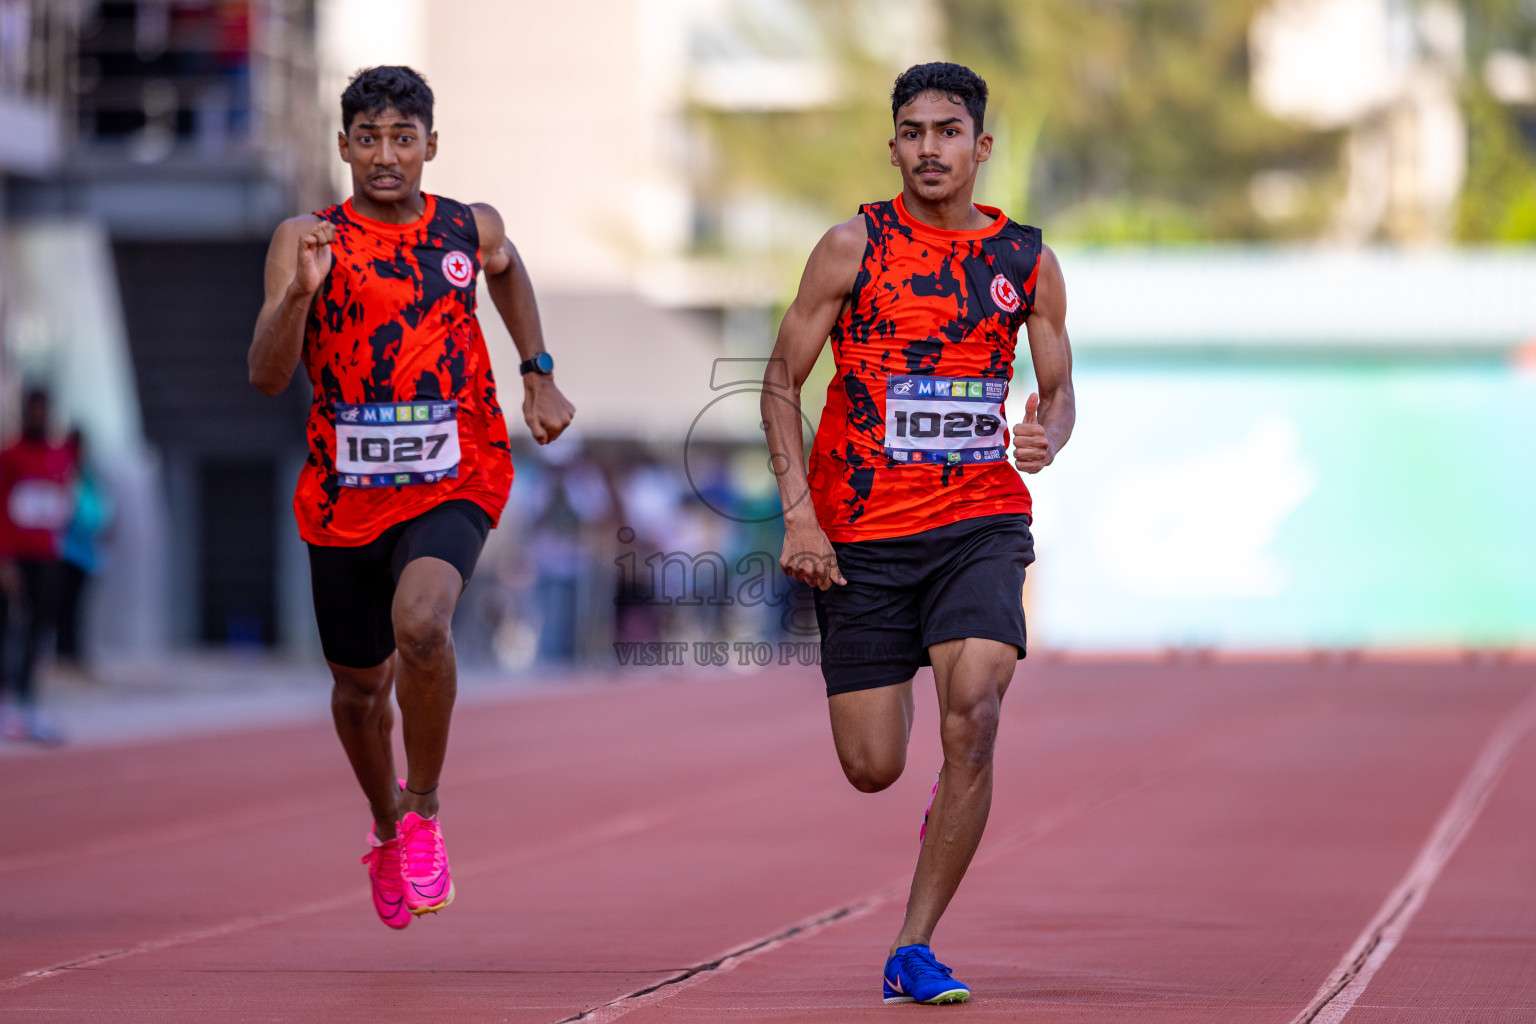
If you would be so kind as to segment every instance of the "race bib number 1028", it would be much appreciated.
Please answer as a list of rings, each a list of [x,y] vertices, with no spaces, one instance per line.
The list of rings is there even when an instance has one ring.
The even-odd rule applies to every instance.
[[[885,455],[901,464],[968,464],[1005,461],[1005,433],[1002,407],[1007,391],[1007,381],[994,378],[948,378],[929,376],[889,375],[885,415]]]
[[[334,404],[337,448],[335,462],[339,483],[346,487],[369,487],[429,484],[457,475],[457,468],[461,457],[455,400],[400,403]]]

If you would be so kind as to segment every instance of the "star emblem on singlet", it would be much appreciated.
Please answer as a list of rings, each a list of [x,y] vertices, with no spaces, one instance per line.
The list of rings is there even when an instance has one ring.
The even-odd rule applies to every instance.
[[[445,276],[452,284],[461,287],[467,286],[473,279],[474,273],[473,264],[465,254],[456,250],[448,252],[443,258],[442,269]]]

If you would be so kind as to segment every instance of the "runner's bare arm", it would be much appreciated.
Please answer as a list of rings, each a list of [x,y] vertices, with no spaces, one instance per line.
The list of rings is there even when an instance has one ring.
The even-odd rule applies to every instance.
[[[1042,251],[1033,312],[1026,322],[1033,365],[1039,391],[1027,400],[1023,422],[1013,427],[1015,465],[1023,472],[1036,473],[1051,463],[1070,437],[1075,423],[1075,398],[1071,376],[1072,356],[1065,321],[1067,303],[1063,275],[1055,254],[1046,246]]]
[[[779,566],[787,575],[821,589],[846,582],[838,568],[834,551],[816,519],[808,491],[807,467],[802,437],[801,390],[852,290],[868,238],[862,214],[828,230],[810,255],[796,296],[784,316],[765,377],[761,405],[773,470],[777,478],[784,510],[785,540]]]
[[[546,351],[535,293],[525,266],[517,250],[506,236],[503,222],[498,212],[486,203],[472,204],[481,244],[480,257],[488,291],[522,359],[526,360]],[[535,441],[542,445],[554,440],[570,423],[575,410],[555,384],[552,376],[534,372],[523,376],[524,396],[522,407],[524,418]]]
[[[287,387],[302,355],[305,325],[313,299],[331,266],[332,254],[329,247],[334,238],[334,225],[307,214],[283,221],[274,233],[265,265],[265,299],[257,321],[253,341],[248,353],[249,382],[264,395],[275,396]]]

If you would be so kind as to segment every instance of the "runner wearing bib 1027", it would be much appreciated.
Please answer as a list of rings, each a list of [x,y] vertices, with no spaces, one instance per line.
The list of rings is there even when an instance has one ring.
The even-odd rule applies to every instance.
[[[336,404],[334,408],[337,444],[335,463],[342,487],[391,486],[434,483],[457,475],[461,453],[458,436],[456,402],[432,403]]]
[[[476,309],[480,279],[522,359],[522,416],[537,444],[547,444],[563,432],[575,411],[554,384],[531,279],[495,208],[429,195],[420,188],[424,168],[437,154],[432,91],[421,74],[406,66],[379,66],[357,72],[342,93],[337,151],[351,172],[352,194],[344,203],[279,224],[267,256],[264,301],[247,358],[252,385],[270,397],[284,391],[301,361],[313,390],[306,429],[309,451],[293,500],[300,533],[307,543],[318,638],[334,682],[331,705],[337,732],[373,818],[365,864],[375,912],[395,930],[451,904],[456,894],[439,816],[450,723],[458,686],[452,617],[508,496],[513,474],[508,435]],[[403,778],[396,773],[392,728],[397,703],[406,758]]]
[[[503,509],[513,476],[508,437],[476,311],[479,239],[473,212],[466,204],[427,194],[424,214],[412,224],[388,224],[360,216],[348,201],[315,214],[335,226],[334,263],[317,297],[307,325],[303,359],[314,389],[307,431],[311,450],[295,496],[295,512],[303,539],[322,546],[355,546],[371,542],[390,527],[453,499],[468,500],[482,509],[494,525]]]

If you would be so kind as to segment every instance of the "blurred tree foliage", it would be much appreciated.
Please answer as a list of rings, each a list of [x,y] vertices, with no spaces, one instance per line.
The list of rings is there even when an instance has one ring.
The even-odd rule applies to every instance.
[[[969,65],[987,80],[992,94],[986,127],[998,138],[993,159],[983,171],[978,198],[1043,225],[1053,237],[1091,243],[1233,240],[1310,236],[1320,231],[1338,187],[1339,137],[1290,127],[1260,112],[1249,97],[1248,25],[1258,0],[944,0],[938,4],[946,38],[934,41],[933,52]],[[816,7],[825,42],[841,71],[841,100],[830,109],[788,113],[754,114],[699,112],[716,154],[708,178],[720,192],[757,191],[780,195],[833,219],[850,217],[860,203],[896,193],[900,180],[886,161],[885,140],[890,137],[891,64],[864,44],[880,5],[858,0],[825,0]],[[1261,218],[1249,197],[1255,173],[1283,171],[1297,198],[1283,217]]]
[[[1089,242],[1152,242],[1253,239],[1309,235],[1318,232],[1337,186],[1339,138],[1283,124],[1257,108],[1249,95],[1248,26],[1261,0],[1028,0],[947,0],[945,7],[952,58],[975,68],[990,84],[1002,159],[986,191],[1062,236]],[[1269,221],[1256,214],[1250,195],[1255,174],[1282,171],[1297,187],[1296,200],[1286,215]]]
[[[1463,81],[1464,110],[1468,120],[1468,171],[1461,198],[1458,233],[1461,240],[1472,242],[1536,242],[1536,105],[1501,105],[1490,93],[1480,72],[1490,54],[1508,50],[1530,59],[1536,52],[1536,0],[1468,0],[1462,5],[1467,19],[1468,74]]]
[[[893,195],[901,188],[896,171],[888,165],[886,140],[892,135],[889,101],[892,76],[889,64],[867,46],[874,9],[862,0],[827,0],[810,6],[821,35],[814,55],[832,64],[838,71],[839,98],[833,105],[801,111],[747,112],[698,109],[693,113],[710,143],[708,160],[700,166],[696,192],[708,205],[724,206],[741,194],[767,193],[814,212],[818,220],[842,220],[854,215],[861,203]],[[754,25],[737,26],[742,35],[753,35]],[[712,232],[704,232],[704,245],[709,246]]]
[[[934,0],[942,30],[923,59],[951,59],[970,65],[988,81],[992,93],[986,128],[997,136],[993,159],[983,170],[977,198],[1044,226],[1053,239],[1093,244],[1291,239],[1323,235],[1342,189],[1341,132],[1317,132],[1278,121],[1256,107],[1250,95],[1248,33],[1259,0]],[[891,32],[877,23],[890,6],[880,0],[820,0],[806,5],[820,31],[819,54],[839,68],[839,100],[827,109],[766,113],[695,111],[710,143],[698,185],[705,202],[721,210],[743,194],[772,195],[819,226],[851,216],[862,202],[895,194],[900,180],[887,161],[892,59],[879,45]],[[1482,75],[1488,55],[1501,50],[1536,58],[1536,0],[1460,0],[1467,27],[1467,68],[1461,92],[1469,132],[1468,171],[1459,209],[1458,238],[1467,241],[1536,241],[1536,105],[1502,104],[1491,95]],[[1281,186],[1280,207],[1255,202],[1256,182]]]

